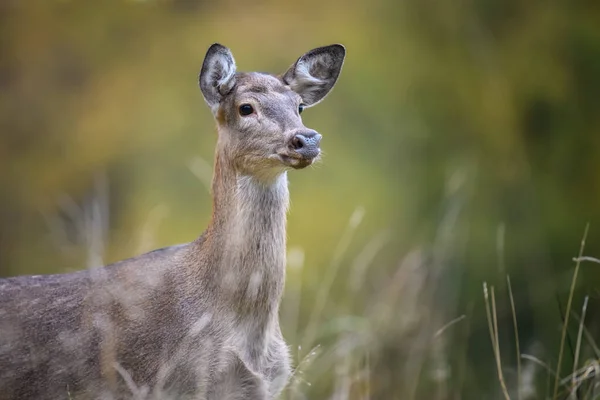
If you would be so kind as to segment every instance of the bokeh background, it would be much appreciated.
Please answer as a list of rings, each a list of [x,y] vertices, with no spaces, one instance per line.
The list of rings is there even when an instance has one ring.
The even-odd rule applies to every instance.
[[[197,76],[207,47],[215,41],[231,47],[240,70],[282,72],[308,49],[336,42],[347,46],[347,59],[336,88],[323,103],[303,113],[305,124],[323,134],[324,157],[320,166],[290,173],[292,206],[289,216],[288,282],[281,310],[282,328],[292,350],[296,372],[282,399],[503,399],[486,317],[483,282],[494,286],[502,370],[510,398],[551,398],[554,378],[542,363],[556,372],[561,334],[574,267],[585,225],[591,224],[584,254],[600,256],[600,3],[594,1],[444,0],[216,1],[168,0],[82,2],[3,0],[0,4],[0,276],[67,272],[116,261],[160,247],[194,240],[206,227],[212,210],[209,189],[216,136],[215,124],[197,86]],[[576,285],[560,377],[572,373],[574,353],[580,353],[578,369],[598,362],[600,264],[582,263]],[[506,277],[511,278],[522,358],[520,371]],[[584,296],[589,299],[580,351],[575,346]],[[569,383],[559,388],[563,399]]]

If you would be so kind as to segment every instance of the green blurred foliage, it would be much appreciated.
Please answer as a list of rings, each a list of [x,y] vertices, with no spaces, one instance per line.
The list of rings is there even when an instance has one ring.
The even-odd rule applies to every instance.
[[[373,398],[493,398],[499,391],[485,317],[481,282],[496,284],[500,333],[507,370],[515,365],[512,321],[505,285],[506,273],[512,276],[523,353],[542,348],[543,359],[554,365],[561,321],[558,303],[565,305],[573,264],[586,221],[592,224],[585,254],[600,255],[600,3],[589,1],[524,2],[513,0],[306,1],[301,3],[170,0],[85,2],[4,0],[0,7],[0,274],[5,275],[65,272],[86,267],[86,226],[77,210],[105,195],[104,262],[111,262],[162,246],[193,240],[207,225],[212,207],[207,185],[216,137],[213,119],[195,82],[207,47],[216,40],[232,49],[240,69],[281,72],[308,49],[340,41],[348,48],[347,60],[337,87],[325,102],[303,114],[306,125],[322,132],[325,155],[319,167],[290,174],[292,207],[289,217],[289,248],[296,256],[288,274],[288,290],[282,306],[283,328],[299,363],[317,342],[322,352],[305,371],[297,391],[286,394],[291,398],[361,398],[368,391]],[[583,294],[591,296],[587,322],[592,335],[600,336],[599,268],[584,263],[574,303],[579,310]],[[466,318],[443,333],[444,341],[423,341],[445,323],[465,313]],[[366,212],[357,229],[346,227],[359,206]],[[319,293],[325,294],[322,311],[314,312]],[[566,357],[564,371],[570,370],[571,355]],[[544,371],[536,374],[544,387]],[[514,371],[508,382],[515,387]]]

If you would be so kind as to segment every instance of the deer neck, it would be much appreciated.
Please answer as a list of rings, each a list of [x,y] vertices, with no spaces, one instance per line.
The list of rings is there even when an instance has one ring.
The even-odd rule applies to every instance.
[[[289,196],[286,172],[282,172],[266,180],[259,180],[252,176],[243,174],[237,171],[223,152],[217,151],[213,181],[213,216],[206,235],[206,249],[209,253],[211,279],[219,298],[230,309],[235,309],[259,322],[276,318],[285,278],[286,230],[286,216],[289,200]]]

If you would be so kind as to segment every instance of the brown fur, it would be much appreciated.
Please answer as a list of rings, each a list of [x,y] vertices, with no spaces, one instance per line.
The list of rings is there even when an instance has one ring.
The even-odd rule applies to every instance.
[[[0,281],[0,399],[171,399],[273,399],[283,389],[290,372],[288,351],[278,325],[278,309],[284,286],[285,268],[286,213],[289,199],[286,170],[308,165],[313,161],[296,153],[289,145],[296,132],[307,132],[297,112],[300,102],[315,104],[332,88],[342,66],[343,48],[338,45],[322,48],[310,62],[318,90],[292,91],[294,84],[270,75],[255,73],[236,73],[230,50],[215,44],[208,51],[200,77],[200,85],[205,98],[215,114],[219,132],[216,150],[213,184],[213,214],[209,226],[201,237],[191,243],[161,249],[101,268],[61,275],[8,278]],[[251,103],[257,112],[251,116],[240,116],[239,105]],[[319,54],[327,54],[322,63]]]

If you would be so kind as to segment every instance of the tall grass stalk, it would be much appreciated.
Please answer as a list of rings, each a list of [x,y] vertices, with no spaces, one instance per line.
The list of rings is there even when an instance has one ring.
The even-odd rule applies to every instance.
[[[583,325],[583,334],[585,337],[592,350],[593,351],[596,358],[600,359],[600,349],[596,343],[594,338],[588,328]],[[574,312],[573,311],[574,317],[578,323],[581,321],[581,318]]]
[[[517,399],[520,400],[521,399],[522,377],[522,373],[520,351],[520,347],[516,314],[515,306],[511,283],[509,274],[506,276],[507,284],[510,302],[513,321],[514,332],[515,338],[515,343],[517,359]]]
[[[575,395],[578,386],[577,379],[577,367],[579,360],[583,330],[584,322],[587,308],[588,300],[589,296],[585,296],[584,303],[582,309],[582,315],[579,322],[579,327],[576,346],[575,355],[573,366],[572,383],[572,395]]]
[[[490,302],[487,284],[485,281],[483,285],[484,289],[484,297],[486,308],[486,313],[490,335],[495,357],[498,375],[503,394],[506,400],[511,400],[507,390],[502,370],[498,330],[497,317],[494,288],[493,286],[490,287],[491,293],[491,312],[490,309]]]
[[[557,399],[561,367],[565,341],[572,304],[577,278],[584,249],[589,229],[589,222],[585,228],[584,234],[581,242],[580,249],[572,279],[568,300],[566,308],[564,324],[563,325],[560,343],[558,359],[556,370],[556,374],[552,399],[555,400]]]

